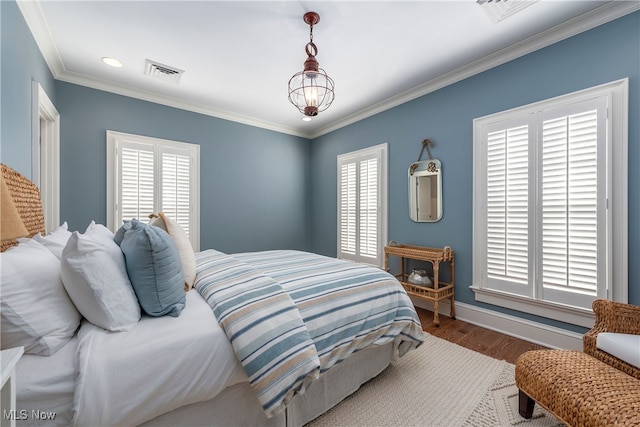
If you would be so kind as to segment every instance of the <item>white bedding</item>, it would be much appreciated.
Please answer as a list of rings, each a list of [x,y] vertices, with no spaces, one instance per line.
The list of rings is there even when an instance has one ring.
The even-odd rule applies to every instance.
[[[213,398],[226,387],[248,379],[238,361],[226,336],[218,324],[210,308],[197,291],[192,290],[187,293],[186,307],[179,317],[166,316],[159,318],[143,317],[139,323],[127,333],[112,333],[85,322],[78,333],[78,386],[92,391],[86,394],[81,388],[77,390],[74,403],[75,425],[136,425],[181,406]]]
[[[24,356],[18,364],[17,409],[27,409],[29,416],[20,425],[44,425],[40,421],[30,419],[31,409],[56,412],[55,425],[103,426],[114,425],[137,425],[180,406],[211,399],[227,387],[247,380],[246,374],[238,362],[226,336],[219,326],[210,308],[196,290],[190,290],[186,296],[186,307],[179,317],[144,318],[127,333],[109,332],[84,321],[77,335],[52,357]],[[79,388],[72,406],[76,384]]]
[[[16,390],[16,408],[19,412],[21,419],[17,420],[17,426],[43,425],[42,421],[32,418],[32,411],[40,411],[46,413],[56,413],[55,417],[46,424],[50,426],[69,426],[72,421],[72,403],[75,387],[75,369],[74,362],[78,338],[74,337],[52,356],[43,356],[27,354],[22,356],[17,365],[16,372],[17,383]]]

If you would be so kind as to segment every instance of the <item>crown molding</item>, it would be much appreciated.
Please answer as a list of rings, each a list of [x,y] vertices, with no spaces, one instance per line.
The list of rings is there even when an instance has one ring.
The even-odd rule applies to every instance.
[[[185,110],[304,138],[313,139],[364,119],[435,91],[452,84],[568,38],[636,11],[640,9],[640,1],[611,1],[589,12],[478,60],[412,88],[358,112],[347,116],[315,131],[305,131],[215,108],[201,104],[197,104],[139,89],[69,72],[65,67],[45,19],[39,1],[27,0],[17,0],[18,6],[45,60],[55,79]]]
[[[17,0],[16,2],[24,18],[27,25],[33,36],[38,47],[55,79],[59,79],[66,71],[61,57],[55,44],[49,27],[47,23],[39,1]]]
[[[364,119],[410,101],[475,75],[571,37],[636,11],[640,9],[640,1],[612,1],[591,11],[566,22],[558,25],[478,60],[414,87],[399,94],[333,123],[314,132],[309,137],[313,139]]]
[[[235,122],[304,138],[309,138],[309,134],[294,128],[284,126],[276,123],[260,120],[253,117],[246,116],[225,110],[213,108],[207,105],[184,101],[177,98],[161,95],[155,92],[147,91],[106,80],[87,76],[67,71],[62,75],[57,78],[57,80],[133,98],[158,104]]]

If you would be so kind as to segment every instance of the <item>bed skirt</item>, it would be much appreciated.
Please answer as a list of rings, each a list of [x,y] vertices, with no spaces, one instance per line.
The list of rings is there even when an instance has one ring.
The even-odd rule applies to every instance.
[[[354,392],[364,383],[380,374],[389,364],[394,357],[393,342],[381,346],[371,347],[354,354],[324,374],[310,386],[304,394],[295,396],[284,411],[274,418],[267,418],[253,391],[247,382],[231,386],[211,400],[181,407],[146,422],[142,426],[172,427],[176,425],[203,426],[243,426],[250,425],[270,427],[300,427],[324,413]]]

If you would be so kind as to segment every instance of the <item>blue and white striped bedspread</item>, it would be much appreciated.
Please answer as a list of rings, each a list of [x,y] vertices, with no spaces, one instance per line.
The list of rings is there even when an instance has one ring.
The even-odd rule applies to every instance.
[[[267,416],[275,415],[283,409],[296,392],[303,392],[311,381],[353,353],[372,345],[382,345],[394,340],[399,356],[423,343],[422,328],[409,297],[394,277],[378,268],[299,251],[269,251],[228,255],[214,250],[207,250],[197,254],[197,273],[195,287],[209,304],[228,337]]]

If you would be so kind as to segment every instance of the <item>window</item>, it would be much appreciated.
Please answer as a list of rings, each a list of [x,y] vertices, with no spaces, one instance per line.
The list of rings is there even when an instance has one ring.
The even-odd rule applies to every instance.
[[[199,145],[107,131],[107,180],[108,184],[107,197],[107,221],[110,228],[115,231],[125,219],[137,218],[147,222],[149,214],[161,211],[181,225],[189,237],[195,251],[199,250]]]
[[[387,143],[357,151],[340,155],[337,159],[338,204],[338,257],[376,265],[381,267],[383,263],[383,249],[387,240]]]
[[[473,288],[477,300],[588,327],[592,326],[591,304],[597,297],[627,302],[627,79],[474,120],[474,243]]]

